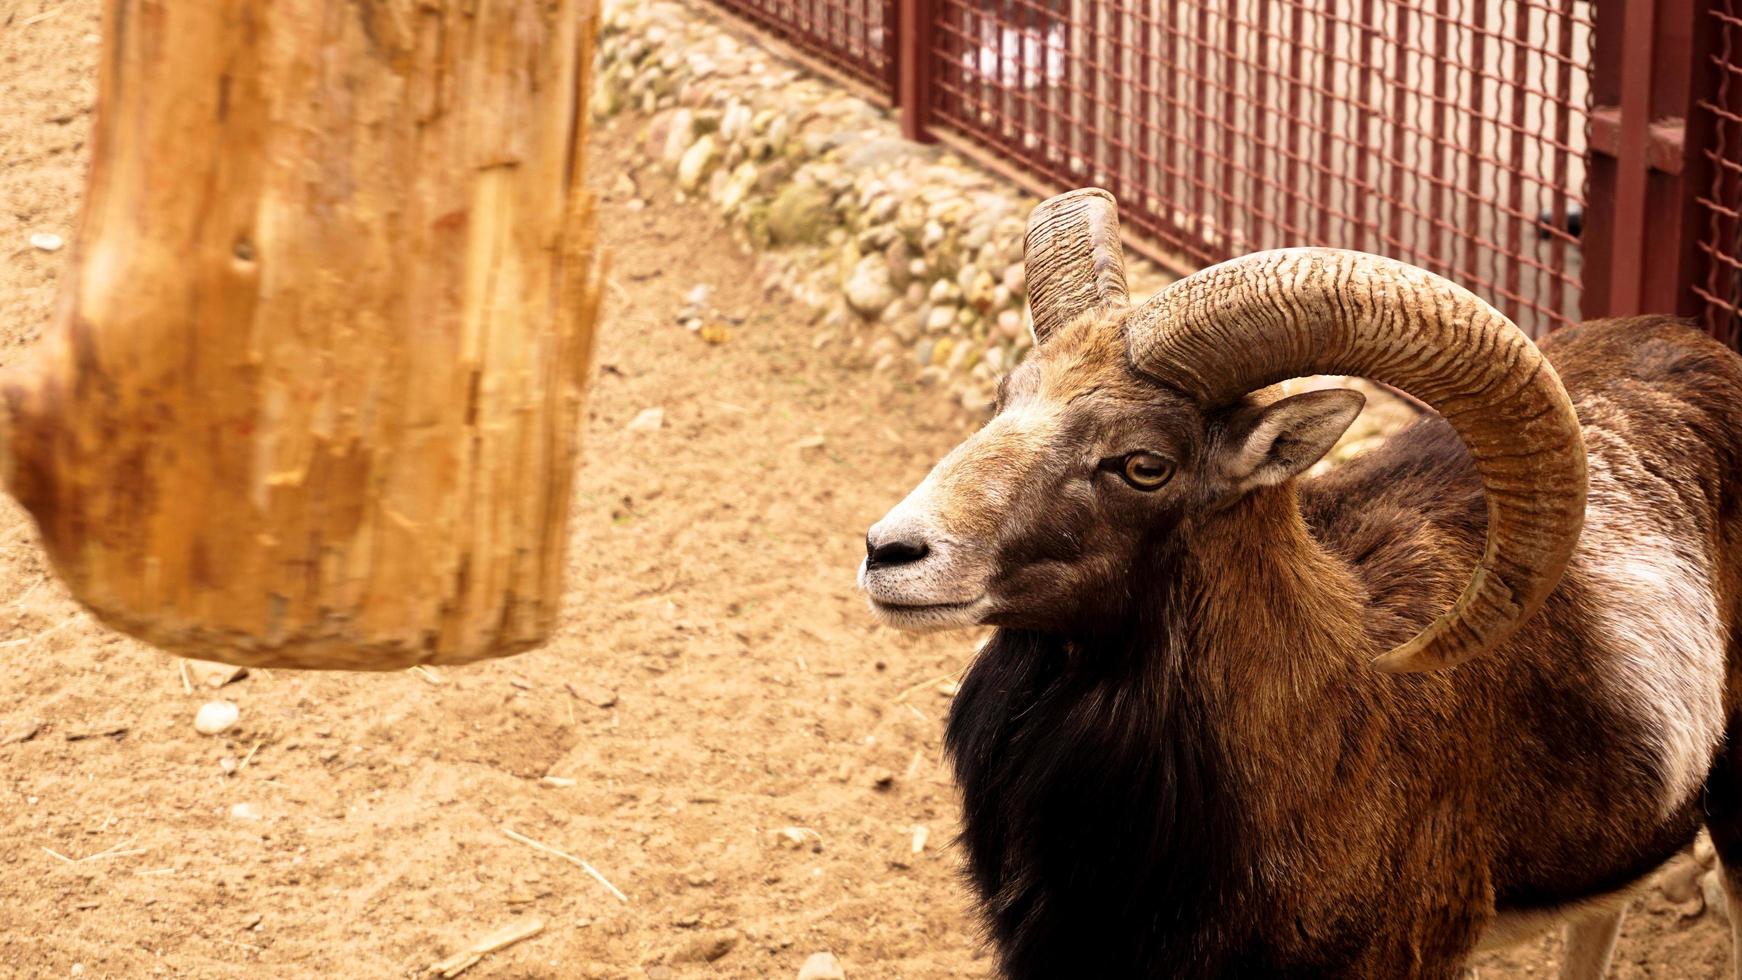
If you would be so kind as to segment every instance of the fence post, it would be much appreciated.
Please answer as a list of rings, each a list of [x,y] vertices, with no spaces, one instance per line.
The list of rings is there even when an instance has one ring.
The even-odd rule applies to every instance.
[[[933,88],[933,62],[934,0],[898,0],[899,8],[897,22],[900,35],[896,58],[898,75],[897,96],[900,112],[902,135],[908,139],[927,143],[936,141],[930,133]]]
[[[1700,269],[1698,196],[1711,185],[1711,165],[1705,154],[1711,138],[1711,120],[1694,108],[1710,87],[1710,33],[1696,29],[1706,17],[1710,0],[1595,0],[1595,54],[1591,78],[1589,198],[1582,231],[1582,313],[1586,318],[1644,313],[1697,314],[1702,306],[1692,288]]]

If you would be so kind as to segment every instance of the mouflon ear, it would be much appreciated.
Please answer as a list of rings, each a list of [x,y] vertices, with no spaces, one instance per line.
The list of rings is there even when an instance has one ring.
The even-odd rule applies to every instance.
[[[1242,490],[1281,483],[1304,472],[1327,453],[1360,413],[1366,399],[1358,392],[1346,389],[1331,389],[1300,394],[1240,413],[1232,424],[1224,451],[1223,468],[1231,482]]]

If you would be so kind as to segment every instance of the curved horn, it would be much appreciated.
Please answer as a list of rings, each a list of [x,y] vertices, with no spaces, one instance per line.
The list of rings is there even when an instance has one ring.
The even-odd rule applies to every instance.
[[[1213,406],[1292,377],[1319,374],[1357,375],[1395,385],[1426,402],[1449,420],[1472,454],[1487,497],[1488,527],[1485,552],[1460,598],[1416,637],[1380,657],[1374,665],[1395,672],[1446,667],[1482,655],[1514,633],[1539,608],[1557,583],[1577,543],[1585,511],[1586,463],[1579,421],[1556,372],[1532,342],[1504,315],[1465,289],[1432,273],[1383,257],[1345,250],[1302,248],[1254,253],[1201,271],[1167,288],[1124,320],[1133,365]]]
[[[1030,214],[1025,240],[1025,275],[1036,343],[1043,343],[1053,331],[1093,308],[1126,304],[1127,294],[1117,212],[1114,196],[1100,188],[1085,188],[1047,199]]]

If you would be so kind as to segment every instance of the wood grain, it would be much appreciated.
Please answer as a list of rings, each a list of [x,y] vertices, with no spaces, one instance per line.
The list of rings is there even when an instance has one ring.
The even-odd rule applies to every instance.
[[[56,570],[104,622],[177,653],[247,665],[371,669],[472,661],[527,650],[547,636],[559,604],[578,419],[599,301],[592,204],[581,175],[596,0],[107,0],[96,128],[82,224],[54,328],[31,365],[4,382],[9,438],[6,484],[35,517]]]

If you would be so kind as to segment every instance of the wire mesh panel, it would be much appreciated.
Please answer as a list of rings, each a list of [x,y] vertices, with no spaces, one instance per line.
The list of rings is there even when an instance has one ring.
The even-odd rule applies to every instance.
[[[895,0],[711,0],[716,4],[749,20],[825,63],[863,82],[886,96],[893,90],[896,34]]]
[[[1706,12],[1713,41],[1711,97],[1697,102],[1696,111],[1709,114],[1712,128],[1709,143],[1698,151],[1705,155],[1713,176],[1711,186],[1696,198],[1705,223],[1699,230],[1700,269],[1695,271],[1693,289],[1703,302],[1705,325],[1715,335],[1734,346],[1742,339],[1742,0],[1715,0]]]
[[[1450,276],[1488,298],[1536,334],[1576,317],[1579,284],[1578,223],[1582,215],[1591,21],[1583,0],[982,0],[933,0],[932,114],[936,123],[1055,185],[1103,185],[1119,196],[1124,217],[1188,264],[1205,264],[1260,248],[1317,243],[1385,253]]]

